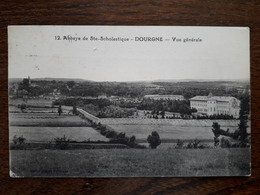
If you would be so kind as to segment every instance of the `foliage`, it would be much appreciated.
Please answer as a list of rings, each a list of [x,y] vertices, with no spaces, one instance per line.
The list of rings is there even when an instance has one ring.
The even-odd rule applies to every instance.
[[[111,105],[106,107],[105,107],[98,113],[97,117],[102,118],[126,118],[130,116],[133,116],[135,114],[136,110],[137,109],[129,108],[122,108],[118,106]]]
[[[11,148],[12,149],[24,149],[28,148],[26,147],[31,145],[28,145],[25,143],[26,138],[22,137],[24,136],[22,135],[18,137],[17,136],[16,134],[13,138],[14,147],[13,145]]]
[[[23,103],[21,104],[22,105],[18,104],[18,108],[20,108],[22,112],[27,108],[27,105]]]
[[[232,143],[227,139],[226,140],[223,136],[220,140],[220,146],[223,148],[228,148],[232,147]]]
[[[152,110],[151,114],[154,115],[159,115],[163,116],[160,118],[164,118],[165,112],[166,111],[172,112],[179,113],[183,115],[190,115],[195,112],[197,112],[198,111],[194,108],[190,108],[190,102],[186,100],[181,101],[179,100],[156,100],[148,98],[146,100],[145,98],[142,102],[137,108],[141,110]]]
[[[181,94],[187,99],[199,95],[206,96],[211,92],[218,96],[232,96],[237,98],[241,100],[241,107],[244,107],[247,113],[249,113],[249,96],[248,91],[249,87],[248,82],[239,82],[223,81],[213,82],[209,81],[197,82],[163,82],[143,83],[135,82],[137,83],[114,82],[90,82],[88,81],[82,82],[70,80],[65,81],[47,80],[31,80],[33,85],[29,86],[29,81],[26,77],[19,85],[19,90],[24,89],[29,92],[31,96],[37,96],[54,92],[54,90],[59,91],[63,96],[86,97],[88,96],[97,97],[100,95],[105,94],[108,96],[129,97],[132,98],[141,98],[145,95],[152,94],[157,94],[161,95],[170,94]],[[122,107],[133,108],[137,106],[135,103],[123,102],[118,105]],[[245,89],[246,92],[240,93],[237,89],[240,88]],[[227,84],[229,87],[227,90]],[[152,108],[148,109],[152,111]],[[12,85],[9,86],[12,88]]]
[[[158,135],[157,131],[153,131],[147,138],[147,140],[151,148],[154,149],[161,144],[161,140],[159,134]]]
[[[135,136],[130,137],[130,138],[125,135],[125,133],[121,132],[119,133],[115,131],[111,128],[108,129],[106,126],[101,124],[100,122],[98,123],[91,121],[91,126],[95,129],[99,131],[102,135],[110,139],[109,143],[115,143],[124,144],[130,147],[131,148],[147,148],[144,146],[140,145],[135,142],[136,140]]]
[[[67,83],[66,83],[69,88],[73,88],[73,86],[77,83],[74,81],[67,81]]]
[[[192,117],[195,119],[203,119],[201,120],[208,119],[212,120],[216,119],[220,119],[227,120],[234,119],[233,115],[223,114],[216,114],[212,115],[208,115],[210,116],[206,115],[200,116],[199,115],[197,116]]]
[[[72,111],[73,115],[77,115],[78,113],[77,108],[74,104],[73,109]]]
[[[219,145],[222,147],[249,147],[250,145],[250,135],[251,134],[247,133],[247,116],[242,114],[243,112],[242,110],[240,113],[240,123],[238,124],[238,128],[235,132],[231,133],[228,129],[226,131],[221,129],[219,124],[217,122],[213,122],[212,129],[212,131],[214,135],[214,143],[215,147],[218,147]],[[233,144],[231,144],[229,140],[222,138],[219,141],[219,136],[222,135],[233,138],[233,139],[237,140],[237,143]]]
[[[59,105],[58,110],[59,115],[61,115],[62,111],[62,109],[61,105]]]
[[[93,99],[75,98],[67,98],[63,99],[55,100],[54,105],[58,105],[73,106],[79,106],[81,107],[85,105],[91,104],[97,107],[99,110],[103,108],[112,104],[109,100],[105,99]]]
[[[203,148],[203,145],[200,145],[200,141],[196,139],[194,140],[189,142],[187,146],[187,149],[194,149]]]
[[[55,142],[55,148],[62,149],[67,149],[71,146],[69,145],[71,140],[70,139],[66,139],[65,134],[64,137],[58,137],[54,138]]]
[[[180,140],[179,138],[177,141],[177,143],[175,147],[177,149],[183,149],[184,147],[184,141]]]
[[[179,139],[178,138],[177,143],[175,147],[175,149],[200,149],[211,148],[205,144],[202,144],[201,141],[197,139],[188,141],[188,143],[185,143],[185,141]]]

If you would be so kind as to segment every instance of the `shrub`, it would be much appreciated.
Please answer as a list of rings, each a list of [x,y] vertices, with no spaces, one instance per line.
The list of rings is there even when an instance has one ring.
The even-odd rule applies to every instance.
[[[184,141],[180,140],[179,138],[177,141],[177,143],[175,147],[177,149],[183,149],[184,147]]]
[[[225,148],[229,148],[233,145],[231,143],[227,138],[226,140],[223,136],[220,141],[220,147]]]
[[[116,138],[117,136],[116,132],[108,130],[107,132],[106,130],[106,137],[109,138]]]
[[[26,104],[23,104],[23,102],[20,106],[21,111],[23,112],[23,110],[27,108]]]
[[[188,149],[196,149],[201,148],[200,141],[196,139],[194,141],[190,141],[187,146]]]
[[[74,104],[72,112],[74,116],[75,115],[78,115],[78,112],[76,106]]]
[[[27,147],[27,143],[26,145],[25,140],[27,139],[22,136],[17,137],[16,134],[13,138],[14,146],[11,147],[11,149],[26,149]],[[28,146],[30,146],[29,143]]]
[[[180,141],[178,138],[177,143],[175,147],[175,149],[199,149],[210,148],[210,147],[206,145],[201,143],[201,141],[197,140],[197,139],[189,141],[188,144],[185,144],[185,142],[181,140]]]
[[[62,138],[58,137],[54,138],[55,142],[55,148],[62,149],[67,149],[71,146],[69,145],[70,143],[70,139],[66,139],[65,134],[64,137],[60,137]]]
[[[153,131],[147,138],[147,140],[151,148],[153,149],[157,148],[157,145],[158,147],[161,143],[161,140],[159,134],[155,131]]]

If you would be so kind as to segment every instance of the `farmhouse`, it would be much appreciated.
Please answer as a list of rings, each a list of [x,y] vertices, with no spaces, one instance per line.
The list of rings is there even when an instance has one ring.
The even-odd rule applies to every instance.
[[[148,99],[148,98],[156,100],[162,100],[160,99],[165,100],[184,100],[184,96],[180,95],[146,95],[145,94],[144,99]]]
[[[196,96],[192,98],[188,99],[190,100],[190,107],[192,108],[196,108],[198,111],[198,113],[204,114],[208,115],[221,114],[233,115],[234,118],[238,118],[239,117],[240,105],[240,100],[236,99],[238,98],[227,96],[213,96],[211,92],[208,96]]]

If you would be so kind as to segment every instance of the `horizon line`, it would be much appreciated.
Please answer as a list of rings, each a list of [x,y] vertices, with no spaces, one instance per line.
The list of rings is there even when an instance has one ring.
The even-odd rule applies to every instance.
[[[31,80],[36,79],[48,79],[59,80],[57,79],[78,80],[88,81],[97,82],[161,82],[178,81],[232,81],[243,80],[250,81],[250,78],[245,78],[227,79],[194,79],[190,78],[178,79],[163,79],[145,80],[120,80],[122,81],[116,80],[104,80],[100,81],[92,80],[82,78],[78,78],[60,77],[37,77],[33,78],[29,76],[27,77],[11,77],[7,79],[24,79],[30,77]]]

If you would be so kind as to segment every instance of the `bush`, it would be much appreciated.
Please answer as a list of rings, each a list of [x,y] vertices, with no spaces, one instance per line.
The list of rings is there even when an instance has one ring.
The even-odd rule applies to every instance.
[[[65,134],[64,137],[59,138],[59,137],[54,138],[55,142],[55,148],[62,149],[67,149],[71,146],[69,145],[70,143],[70,139],[66,139]]]
[[[10,148],[13,149],[23,149],[21,150],[28,148],[26,147],[31,145],[25,143],[26,138],[25,138],[22,136],[17,137],[16,134],[13,138],[14,145]]]
[[[175,145],[175,149],[198,149],[211,148],[205,144],[202,144],[201,141],[197,140],[197,139],[189,141],[188,144],[184,144],[186,143],[183,141],[178,139],[177,142],[176,147]]]
[[[228,148],[232,147],[232,146],[231,142],[227,139],[226,140],[223,136],[220,141],[220,147],[223,148]]]
[[[183,149],[184,147],[184,141],[178,139],[177,142],[176,146],[174,147],[177,149]]]
[[[72,111],[73,115],[78,115],[78,112],[76,106],[73,106],[73,110]]]
[[[157,145],[158,147],[161,143],[161,140],[159,134],[155,131],[153,131],[147,138],[147,140],[151,148],[153,149],[157,148]]]

